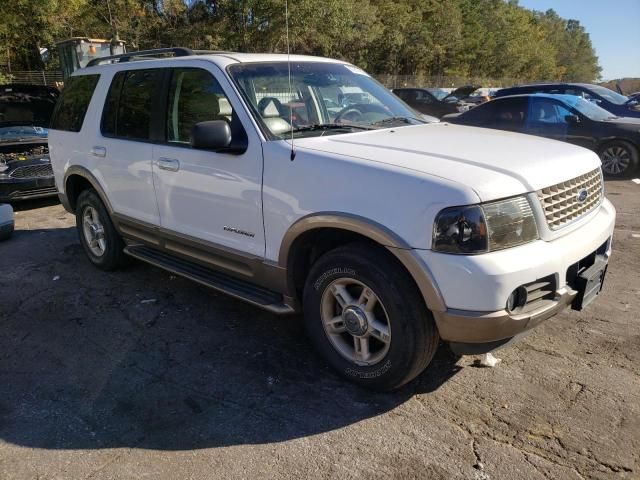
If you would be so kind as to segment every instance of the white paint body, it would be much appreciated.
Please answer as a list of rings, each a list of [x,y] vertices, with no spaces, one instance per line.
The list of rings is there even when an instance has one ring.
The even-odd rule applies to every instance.
[[[418,252],[434,276],[448,308],[479,311],[504,310],[507,297],[518,286],[553,273],[559,274],[559,289],[564,285],[567,267],[597,249],[612,234],[616,213],[607,199],[597,209],[570,226],[554,232],[548,229],[534,191],[597,169],[601,162],[592,151],[565,143],[519,134],[439,123],[385,129],[295,140],[295,161],[290,161],[290,141],[266,140],[224,69],[235,62],[284,61],[285,55],[232,54],[141,61],[88,68],[76,74],[100,73],[101,77],[93,97],[80,134],[49,130],[52,163],[59,191],[64,192],[63,178],[70,165],[84,166],[97,178],[117,213],[194,237],[263,257],[267,261],[276,262],[284,236],[297,219],[322,212],[340,212],[361,217],[385,226]],[[113,74],[121,69],[176,67],[203,67],[217,78],[247,131],[250,146],[245,154],[238,156],[125,140],[106,139],[99,133],[102,108]],[[470,256],[442,254],[430,250],[434,219],[442,208],[483,202],[524,194],[531,195],[541,239],[522,246],[487,254]],[[175,173],[158,170],[155,162],[162,156],[180,160],[181,170]],[[251,238],[222,229],[225,224],[256,235]],[[92,155],[91,150],[95,145],[107,148],[106,157]],[[292,61],[334,61],[312,57],[291,56]]]

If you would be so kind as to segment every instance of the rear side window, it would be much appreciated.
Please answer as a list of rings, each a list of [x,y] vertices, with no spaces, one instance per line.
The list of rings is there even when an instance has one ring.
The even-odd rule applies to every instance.
[[[50,128],[57,130],[76,132],[80,132],[92,96],[99,79],[99,75],[83,75],[69,78],[65,83],[65,86],[53,112]]]
[[[135,70],[123,72],[119,72],[115,75],[108,93],[103,112],[102,123],[102,134],[107,136],[137,140],[150,140],[150,128],[152,112],[157,86],[161,84],[163,71],[159,69],[151,70]]]

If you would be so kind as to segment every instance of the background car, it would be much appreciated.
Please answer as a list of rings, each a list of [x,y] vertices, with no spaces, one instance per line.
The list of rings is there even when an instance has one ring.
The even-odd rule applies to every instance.
[[[613,91],[605,87],[598,85],[578,83],[549,83],[547,84],[537,84],[516,86],[499,90],[494,94],[496,98],[513,95],[523,94],[540,93],[568,95],[573,95],[578,96],[595,103],[609,112],[617,116],[624,117],[633,117],[640,118],[640,105],[637,97],[629,97]]]
[[[7,202],[26,199],[57,195],[53,174],[50,162],[47,140],[49,123],[59,92],[53,87],[34,85],[0,85],[0,201]]]
[[[0,241],[8,239],[12,234],[14,230],[14,225],[13,210],[11,206],[7,204],[0,204]]]
[[[471,85],[456,89],[449,93],[444,90],[436,88],[403,88],[393,89],[392,92],[399,97],[406,103],[418,112],[439,118],[447,114],[456,113],[467,110],[473,105],[460,99],[467,97],[480,87]]]
[[[588,148],[598,153],[601,159],[603,172],[610,176],[624,176],[637,170],[640,145],[640,119],[615,116],[591,102],[579,97],[567,95],[533,94],[498,98],[477,107],[467,112],[448,116],[443,119],[452,123],[520,132],[568,142]]]

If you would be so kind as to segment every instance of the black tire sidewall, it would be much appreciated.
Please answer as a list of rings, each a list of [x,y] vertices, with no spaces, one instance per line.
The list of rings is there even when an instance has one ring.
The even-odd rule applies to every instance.
[[[124,244],[120,236],[116,230],[106,209],[103,203],[98,196],[93,190],[85,190],[79,195],[76,206],[76,224],[80,241],[87,256],[93,265],[104,270],[113,270],[121,266],[124,254],[123,253]],[[106,248],[103,256],[96,256],[91,250],[86,240],[83,230],[83,214],[85,209],[90,206],[94,208],[97,212],[105,232]]]
[[[351,251],[345,250],[331,252],[318,260],[311,270],[304,290],[304,313],[306,328],[319,353],[344,377],[363,386],[379,390],[390,390],[400,387],[421,372],[432,358],[435,348],[425,354],[425,351],[437,344],[438,335],[431,316],[421,300],[416,294],[408,276],[401,273],[396,265],[383,256],[357,254],[355,249]],[[363,283],[373,290],[383,304],[391,325],[391,345],[385,357],[374,366],[359,366],[345,358],[335,350],[324,330],[321,315],[321,303],[323,292],[335,280],[340,278],[351,278]]]
[[[601,162],[604,151],[611,147],[616,146],[622,147],[629,152],[631,159],[629,166],[623,172],[616,174],[607,173],[603,169],[603,174],[609,178],[625,178],[633,174],[636,170],[638,166],[638,149],[632,144],[623,140],[614,140],[608,142],[601,146],[598,152]]]

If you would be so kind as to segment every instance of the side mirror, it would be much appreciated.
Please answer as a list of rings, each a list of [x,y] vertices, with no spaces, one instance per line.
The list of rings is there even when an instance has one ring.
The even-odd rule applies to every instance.
[[[566,123],[574,125],[580,123],[580,118],[576,115],[570,114],[572,115],[566,115],[564,118],[566,122]]]
[[[210,121],[199,122],[193,126],[191,134],[191,145],[193,149],[214,150],[222,150],[231,146],[232,137],[231,128],[228,122],[224,120],[214,120]]]

